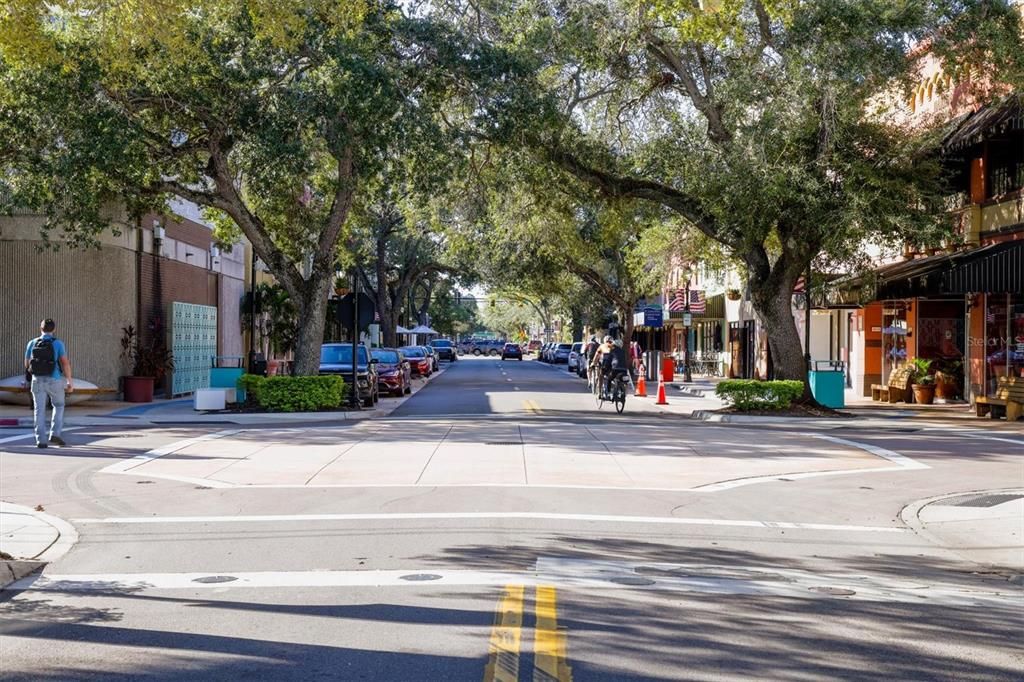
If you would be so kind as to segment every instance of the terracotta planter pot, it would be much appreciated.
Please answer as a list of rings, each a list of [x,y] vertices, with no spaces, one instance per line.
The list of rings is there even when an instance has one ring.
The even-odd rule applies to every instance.
[[[955,382],[950,382],[940,381],[935,384],[935,397],[946,400],[951,400],[956,398],[959,393],[959,384]]]
[[[123,378],[123,387],[124,399],[126,402],[141,403],[153,402],[153,398],[155,379],[152,377],[141,377],[127,376]]]
[[[919,404],[932,404],[934,400],[936,390],[936,386],[932,384],[923,385],[919,384],[913,384],[912,387],[915,402]]]
[[[731,301],[735,301],[740,300],[741,296],[741,292],[728,291],[730,292],[726,292],[726,298]]]

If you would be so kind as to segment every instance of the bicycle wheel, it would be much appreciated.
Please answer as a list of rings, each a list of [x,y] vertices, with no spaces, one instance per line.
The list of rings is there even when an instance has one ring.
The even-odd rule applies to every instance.
[[[622,380],[620,378],[616,386],[614,397],[614,403],[617,413],[622,414],[624,410],[626,398],[626,393],[625,386]]]

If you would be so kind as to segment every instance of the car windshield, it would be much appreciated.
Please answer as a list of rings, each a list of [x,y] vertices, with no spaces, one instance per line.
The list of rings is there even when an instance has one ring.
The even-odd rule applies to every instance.
[[[321,350],[321,364],[351,364],[352,360],[352,349],[351,345],[324,345]],[[366,347],[359,347],[358,361],[361,365],[367,363]]]
[[[512,343],[508,343],[504,345],[506,349],[514,350],[518,350],[519,346],[518,344]]]
[[[420,358],[425,357],[425,353],[422,349],[418,348],[406,348],[402,349],[403,353],[408,357]]]
[[[398,364],[399,360],[398,352],[390,351],[374,350],[371,355],[381,363],[386,364]]]
[[[558,345],[558,349],[561,350],[567,350],[571,349],[571,344],[565,343],[563,343]]]
[[[452,342],[447,340],[436,340],[432,342],[431,341],[431,345],[435,347],[452,347]]]

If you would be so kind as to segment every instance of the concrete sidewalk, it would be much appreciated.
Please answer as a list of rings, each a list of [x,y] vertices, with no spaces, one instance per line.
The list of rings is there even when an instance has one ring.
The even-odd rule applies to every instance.
[[[10,583],[38,570],[47,563],[63,556],[77,540],[77,533],[71,525],[59,518],[30,508],[0,501],[0,552],[12,559],[0,559],[0,589]]]
[[[1024,489],[1003,489],[957,493],[918,501],[907,506],[901,513],[902,520],[920,535],[966,559],[985,566],[1008,569],[1019,573],[1024,571]]]
[[[381,396],[379,403],[374,407],[351,411],[275,413],[265,412],[245,413],[229,411],[195,411],[192,397],[140,404],[115,401],[92,401],[65,407],[64,427],[109,426],[146,426],[174,424],[196,424],[283,425],[314,422],[333,424],[384,417],[389,415],[406,401],[447,370],[444,365],[427,379],[413,378],[412,395],[400,397]],[[31,428],[33,424],[32,407],[0,405],[0,426]]]

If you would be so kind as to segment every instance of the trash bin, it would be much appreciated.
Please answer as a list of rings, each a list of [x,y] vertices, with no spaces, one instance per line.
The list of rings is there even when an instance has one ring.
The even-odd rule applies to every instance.
[[[643,353],[643,362],[645,370],[645,381],[658,382],[659,370],[661,366],[663,354],[662,351],[654,350],[650,350]]]
[[[836,409],[845,407],[845,380],[844,363],[837,361],[816,361],[814,369],[809,372],[809,379],[810,389],[815,400],[823,406]]]
[[[670,383],[674,381],[675,367],[675,363],[674,358],[666,354],[662,359],[662,378],[665,383]]]
[[[240,391],[236,393],[237,381],[244,373],[242,365],[243,356],[214,356],[211,363],[209,388],[226,389],[227,402],[244,401],[244,392]]]

